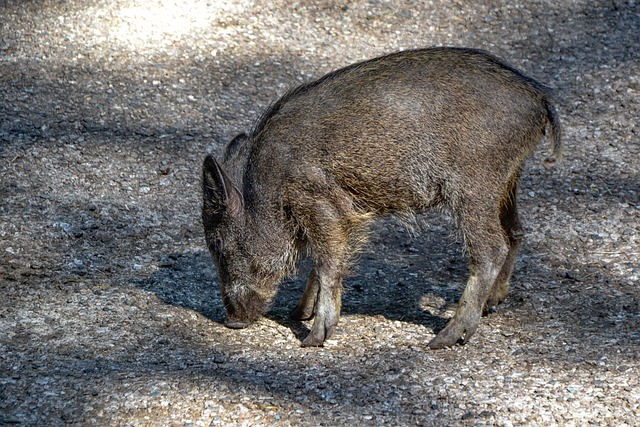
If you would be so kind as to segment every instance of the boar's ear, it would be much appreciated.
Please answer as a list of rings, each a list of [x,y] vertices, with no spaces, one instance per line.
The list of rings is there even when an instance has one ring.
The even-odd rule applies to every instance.
[[[206,212],[212,222],[216,224],[220,221],[225,213],[233,215],[238,215],[242,212],[243,208],[242,196],[225,173],[212,155],[207,155],[203,165],[203,196],[204,212]]]
[[[241,133],[234,137],[230,143],[226,146],[224,156],[225,160],[227,160],[236,154],[240,149],[248,138],[248,137],[245,133]]]

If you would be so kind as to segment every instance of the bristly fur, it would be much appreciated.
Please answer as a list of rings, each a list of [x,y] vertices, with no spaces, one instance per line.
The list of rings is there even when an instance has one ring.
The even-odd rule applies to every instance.
[[[470,277],[454,318],[430,345],[436,349],[471,337],[487,304],[499,304],[504,298],[523,231],[516,210],[516,185],[524,163],[548,130],[550,154],[544,166],[557,162],[562,156],[561,128],[549,88],[498,59],[480,50],[443,47],[400,52],[354,64],[292,89],[265,111],[248,136],[238,135],[227,148],[221,165],[208,159],[210,185],[203,187],[206,199],[202,214],[208,235],[223,239],[218,260],[223,293],[233,328],[248,324],[267,306],[281,279],[295,272],[300,258],[308,253],[314,265],[303,297],[293,316],[302,320],[315,317],[314,326],[302,345],[322,345],[336,327],[341,305],[342,278],[367,240],[372,221],[385,215],[395,215],[413,236],[421,229],[419,213],[432,207],[450,213],[469,253]]]
[[[383,56],[358,62],[333,71],[313,81],[299,85],[290,89],[280,98],[271,104],[258,119],[251,133],[257,140],[267,126],[270,118],[278,114],[284,105],[285,105],[291,100],[309,93],[326,82],[340,77],[349,72],[358,69],[364,68],[371,64],[396,58],[409,57],[416,53],[427,50],[435,52],[445,50],[456,51],[470,55],[476,55],[494,63],[501,68],[516,76],[539,91],[551,98],[553,97],[553,89],[541,83],[508,64],[501,59],[486,52],[478,49],[454,47],[434,47],[425,49],[410,49],[402,51],[390,53]],[[559,124],[558,119],[554,123]]]

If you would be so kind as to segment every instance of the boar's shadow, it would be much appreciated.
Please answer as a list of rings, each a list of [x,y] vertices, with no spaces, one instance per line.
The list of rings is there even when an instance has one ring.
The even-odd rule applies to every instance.
[[[460,243],[450,236],[455,226],[436,216],[428,219],[428,225],[421,231],[413,233],[395,219],[386,219],[374,224],[369,241],[358,254],[343,282],[344,289],[341,315],[383,316],[388,319],[410,322],[422,325],[436,333],[445,326],[464,287],[467,274],[467,260]],[[163,302],[193,310],[218,323],[224,323],[226,314],[221,298],[215,269],[208,252],[204,250],[164,255],[158,261],[159,271],[134,285],[156,294]],[[307,277],[311,268],[311,261],[307,259],[301,262],[297,274],[282,282],[266,317],[287,327],[301,340],[309,333],[308,323],[290,320],[289,313],[294,309],[302,295]]]
[[[454,225],[432,212],[422,230],[414,231],[394,219],[385,219],[375,224],[371,232],[369,241],[358,254],[343,281],[343,291],[341,315],[383,316],[388,319],[415,323],[426,327],[436,333],[445,326],[464,288],[467,274],[467,260],[460,243],[451,236]],[[282,284],[267,317],[289,327],[301,340],[310,332],[305,323],[291,320],[288,313],[295,307],[302,294],[311,266],[310,259],[301,263],[297,277]]]

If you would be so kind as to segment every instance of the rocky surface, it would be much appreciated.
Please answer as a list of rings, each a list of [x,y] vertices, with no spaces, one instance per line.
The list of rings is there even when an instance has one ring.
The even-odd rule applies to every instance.
[[[414,1],[406,0],[262,2],[223,1],[41,0],[2,0],[0,8],[0,425],[289,425],[293,426],[410,425],[637,425],[640,419],[640,129],[640,5],[635,1]],[[527,233],[506,302],[484,320],[469,345],[433,352],[425,346],[452,314],[466,278],[466,262],[450,221],[433,213],[425,215],[422,231],[411,233],[392,219],[380,223],[345,286],[343,314],[337,335],[323,348],[299,348],[310,325],[287,320],[301,293],[307,265],[303,263],[299,276],[284,283],[271,311],[257,324],[240,332],[223,328],[224,311],[200,225],[200,165],[206,151],[219,153],[225,142],[254,123],[261,111],[291,87],[349,63],[397,50],[434,45],[459,45],[487,49],[557,89],[566,146],[565,161],[550,171],[541,167],[547,148],[543,144],[528,164],[519,196]]]

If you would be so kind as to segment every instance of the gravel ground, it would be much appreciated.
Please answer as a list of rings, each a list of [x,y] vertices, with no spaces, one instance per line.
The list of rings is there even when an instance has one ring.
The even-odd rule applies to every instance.
[[[517,425],[640,425],[640,129],[640,3],[635,1],[405,0],[263,2],[184,0],[0,0],[0,425],[184,425],[188,426]],[[345,286],[343,314],[337,335],[323,348],[299,348],[310,325],[286,319],[302,292],[304,272],[284,284],[270,313],[253,327],[238,331],[223,328],[224,311],[200,225],[200,165],[206,151],[218,153],[232,136],[251,127],[263,109],[292,86],[358,60],[401,49],[434,45],[460,45],[487,49],[556,88],[566,144],[566,160],[551,171],[540,167],[547,149],[544,145],[528,164],[519,197],[527,235],[517,263],[509,299],[483,321],[469,345],[431,352],[425,345],[452,315],[466,278],[466,261],[448,219],[428,213],[422,232],[410,233],[394,220],[381,221]]]

